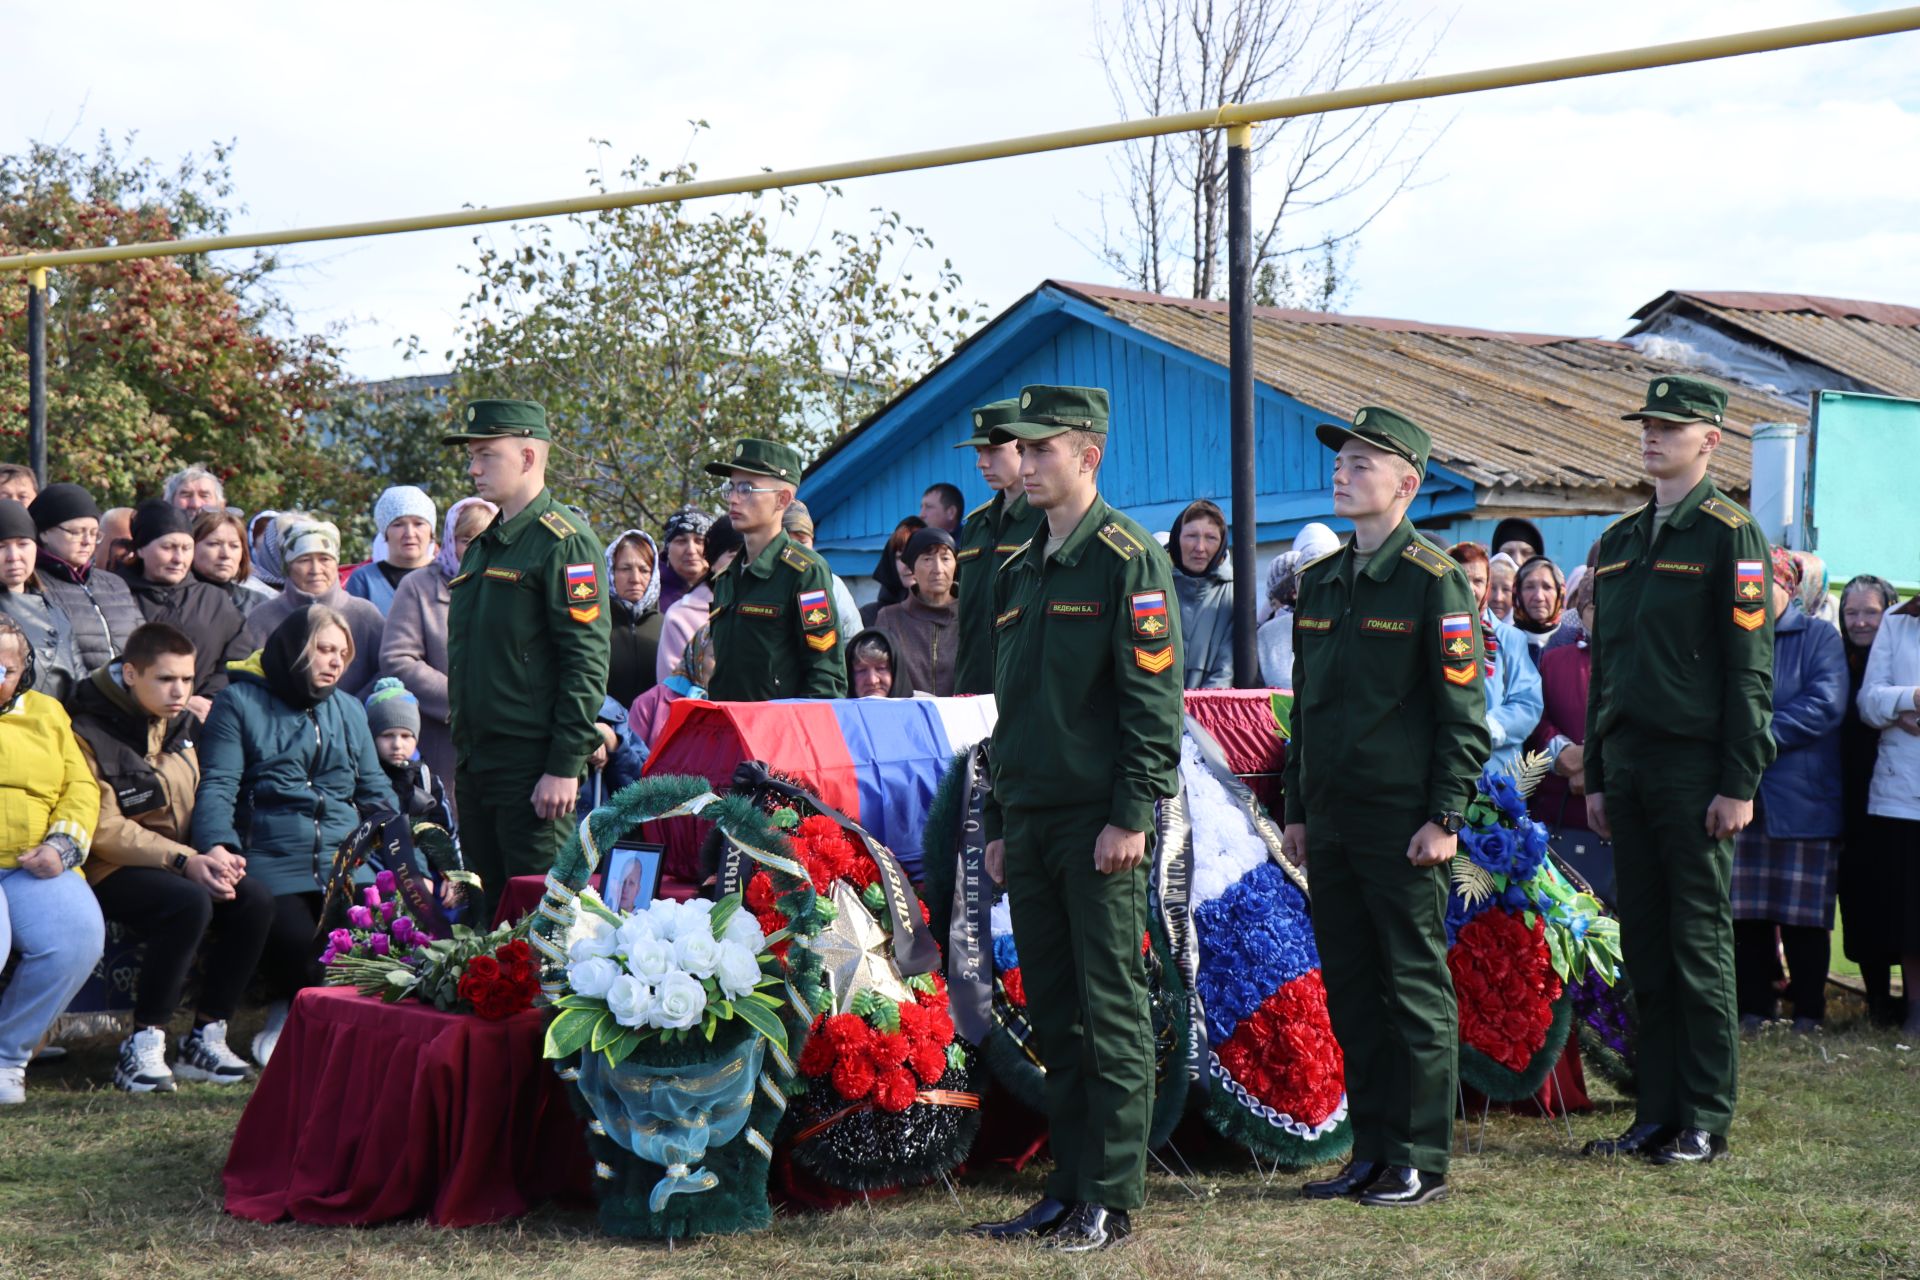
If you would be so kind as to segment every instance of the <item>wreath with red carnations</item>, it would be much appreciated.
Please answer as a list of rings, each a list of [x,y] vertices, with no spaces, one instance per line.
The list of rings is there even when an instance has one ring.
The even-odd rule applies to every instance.
[[[1447,957],[1458,1004],[1462,1078],[1494,1101],[1518,1101],[1537,1090],[1563,1048],[1570,1025],[1570,1004],[1564,997],[1563,984],[1554,971],[1545,934],[1545,921],[1536,915],[1530,927],[1518,912],[1492,905],[1461,926]]]

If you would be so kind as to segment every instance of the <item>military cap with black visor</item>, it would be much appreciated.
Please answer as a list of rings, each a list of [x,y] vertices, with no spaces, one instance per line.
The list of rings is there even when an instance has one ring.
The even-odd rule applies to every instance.
[[[470,402],[462,413],[460,425],[442,434],[443,443],[451,444],[498,438],[518,438],[548,441],[552,439],[544,407],[536,402],[500,399],[484,399]]]
[[[1431,449],[1431,439],[1426,431],[1398,412],[1376,406],[1368,406],[1356,411],[1351,425],[1323,424],[1316,428],[1316,436],[1325,447],[1336,452],[1349,440],[1356,440],[1394,454],[1409,462],[1423,479]]]
[[[755,438],[743,438],[735,441],[731,458],[709,462],[704,469],[709,474],[724,478],[738,472],[780,480],[796,486],[800,483],[804,470],[799,453],[790,446],[773,441]]]
[[[1023,388],[1016,404],[1017,416],[987,430],[989,443],[999,444],[1012,440],[1038,441],[1071,431],[1080,431],[1103,436],[1107,435],[1110,410],[1109,394],[1105,389],[1068,386],[1033,385]]]
[[[984,452],[977,454],[982,476],[992,485],[1005,482],[989,499],[967,512],[955,541],[956,557],[955,592],[958,598],[959,621],[953,690],[959,694],[991,694],[994,688],[994,664],[992,644],[993,579],[999,565],[1037,533],[1045,518],[1027,502],[1016,470],[1006,482],[1007,459],[993,460]],[[981,405],[970,413],[971,434],[953,447],[992,452],[1013,444],[1012,438],[992,439],[994,430],[1020,418],[1018,396]],[[1000,474],[998,482],[989,476],[989,466]]]

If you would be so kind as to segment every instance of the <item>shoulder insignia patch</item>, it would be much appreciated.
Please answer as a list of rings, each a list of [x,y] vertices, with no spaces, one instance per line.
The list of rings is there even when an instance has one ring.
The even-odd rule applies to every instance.
[[[579,532],[576,526],[557,511],[549,511],[540,517],[538,523],[555,537],[563,539],[573,536]]]
[[[1133,593],[1129,598],[1132,629],[1134,635],[1147,640],[1157,640],[1167,637],[1170,627],[1167,599],[1164,591],[1156,590],[1148,592]]]
[[[1609,523],[1605,529],[1609,530],[1639,515],[1646,510],[1646,504],[1642,504],[1619,516]]]
[[[816,631],[829,627],[834,621],[834,610],[828,593],[822,589],[798,593],[797,604],[801,614],[803,629]]]
[[[782,550],[779,559],[782,563],[797,571],[804,572],[813,566],[813,561],[803,550],[790,544]]]
[[[966,513],[966,519],[971,519],[986,512],[992,507],[994,499],[991,498]]]
[[[1018,620],[1023,611],[1023,607],[1017,606],[1000,613],[994,620],[993,626],[997,629],[1009,625]]]
[[[1444,615],[1440,621],[1440,644],[1443,661],[1451,663],[1470,661],[1473,650],[1473,621],[1471,615],[1464,613]]]
[[[1116,553],[1124,561],[1130,561],[1134,556],[1146,553],[1146,546],[1116,522],[1109,522],[1100,529],[1097,534],[1098,539]]]
[[[818,634],[808,633],[804,635],[805,642],[812,651],[819,653],[827,653],[834,649],[838,642],[837,629]]]
[[[1151,652],[1137,647],[1133,648],[1134,661],[1140,669],[1151,674],[1161,674],[1170,669],[1175,657],[1174,648],[1170,645],[1156,652]]]
[[[1443,577],[1457,565],[1451,558],[1416,539],[1408,543],[1402,553],[1402,558],[1412,562],[1436,577]]]
[[[1762,608],[1747,608],[1735,607],[1733,611],[1733,621],[1741,628],[1748,631],[1755,631],[1765,624],[1766,616],[1766,610]]]
[[[1738,529],[1749,523],[1749,518],[1732,504],[1716,497],[1709,497],[1701,502],[1698,509],[1718,520],[1729,528]]]
[[[1471,662],[1463,666],[1451,664],[1443,664],[1442,669],[1443,675],[1449,683],[1459,686],[1465,686],[1472,683],[1476,674],[1476,668]]]
[[[449,588],[455,587],[465,582],[473,576],[471,573],[461,573],[448,580],[448,584]]]
[[[1032,538],[1015,548],[1001,561],[1000,568],[1004,568],[1013,559],[1026,552],[1032,545]],[[1000,549],[996,547],[996,554],[999,554]]]
[[[598,579],[595,565],[591,563],[568,564],[565,569],[568,599],[577,604],[584,604],[589,601],[597,600],[599,593]]]

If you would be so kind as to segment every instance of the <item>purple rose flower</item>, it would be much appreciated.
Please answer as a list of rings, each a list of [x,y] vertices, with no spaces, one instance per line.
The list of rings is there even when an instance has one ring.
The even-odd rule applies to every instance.
[[[332,950],[338,953],[346,953],[352,951],[354,944],[351,933],[343,928],[333,930],[329,935],[329,944]]]
[[[380,916],[384,922],[390,923],[394,920],[397,913],[397,904],[391,898],[380,904]]]
[[[348,919],[351,926],[363,930],[370,929],[374,926],[372,913],[367,907],[356,905],[348,910]]]
[[[327,966],[333,964],[336,958],[336,953],[333,947],[329,946],[319,957],[319,963],[323,966]]]
[[[413,922],[409,917],[401,916],[392,922],[390,931],[395,943],[401,945],[410,945],[415,936],[416,932]]]
[[[376,955],[386,958],[390,953],[391,944],[389,936],[384,933],[375,933],[370,936],[368,943],[370,950]]]
[[[363,890],[362,901],[369,908],[378,908],[382,900],[379,893],[374,887],[367,887]]]
[[[382,870],[375,877],[374,886],[381,895],[395,893],[396,883],[393,873],[389,870]]]

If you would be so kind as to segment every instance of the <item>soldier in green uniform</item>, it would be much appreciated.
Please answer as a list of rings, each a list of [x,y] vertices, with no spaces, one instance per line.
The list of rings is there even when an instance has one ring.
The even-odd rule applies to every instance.
[[[726,478],[730,521],[745,542],[740,556],[714,581],[710,620],[716,665],[707,696],[717,701],[755,701],[797,697],[834,698],[846,695],[846,672],[834,603],[832,575],[821,556],[793,542],[782,528],[783,515],[795,496],[803,468],[796,450],[775,442],[745,437],[735,442],[731,458],[706,465],[707,473]]]
[[[1588,1143],[1587,1154],[1641,1154],[1663,1164],[1708,1162],[1724,1153],[1736,1092],[1737,1034],[1730,886],[1734,836],[1752,820],[1756,786],[1776,752],[1771,730],[1772,650],[1767,543],[1750,516],[1707,480],[1708,461],[1721,440],[1727,394],[1715,385],[1683,376],[1652,381],[1643,408],[1624,417],[1640,423],[1642,462],[1654,485],[1654,502],[1619,519],[1601,536],[1595,561],[1595,612],[1585,765],[1588,817],[1596,833],[1613,838],[1623,952],[1639,1015],[1637,1119],[1619,1138]]]
[[[988,433],[1018,417],[1018,400],[1008,399],[985,405],[973,412],[974,433],[954,447],[975,449],[977,470],[995,496],[968,513],[958,539],[956,591],[959,599],[959,632],[954,691],[958,694],[993,694],[992,621],[994,614],[994,578],[998,565],[1035,534],[1045,518],[1028,504],[1021,486],[1017,445],[1011,440],[995,444]]]
[[[976,1225],[975,1233],[996,1238],[1048,1237],[1054,1247],[1080,1252],[1116,1243],[1131,1232],[1130,1212],[1142,1205],[1154,1068],[1142,940],[1147,924],[1150,843],[1157,801],[1175,795],[1183,716],[1180,647],[1171,563],[1146,531],[1101,499],[1095,485],[1108,434],[1108,395],[1096,388],[1029,386],[1020,395],[1017,419],[994,427],[992,439],[1017,441],[1027,499],[1046,516],[1033,538],[1005,559],[995,578],[994,687],[1002,708],[993,737],[993,798],[984,815],[987,871],[1008,887],[1031,1018],[1047,1073],[1047,1106],[1054,1163],[1045,1198],[1012,1220]]]
[[[1355,524],[1352,542],[1301,569],[1295,614],[1292,733],[1284,774],[1286,851],[1311,874],[1314,926],[1334,1030],[1343,1050],[1354,1143],[1352,1159],[1342,1173],[1302,1188],[1308,1199],[1356,1197],[1369,1206],[1413,1206],[1446,1196],[1457,1076],[1457,1014],[1447,959],[1444,920],[1458,830],[1492,746],[1485,718],[1481,647],[1473,592],[1462,570],[1438,545],[1416,532],[1405,515],[1424,478],[1431,443],[1426,431],[1393,410],[1367,406],[1347,426],[1321,425],[1317,437],[1337,454],[1333,470],[1333,511]]]
[[[464,853],[483,883],[484,900],[473,919],[486,922],[509,876],[545,873],[570,833],[580,776],[603,739],[594,721],[604,698],[610,642],[602,548],[591,528],[547,490],[545,473],[551,437],[543,406],[526,401],[480,400],[466,406],[461,424],[443,440],[466,445],[475,492],[501,509],[494,523],[471,543],[451,584],[448,625],[449,695]]]

